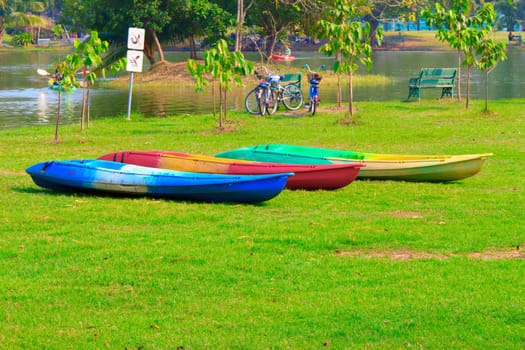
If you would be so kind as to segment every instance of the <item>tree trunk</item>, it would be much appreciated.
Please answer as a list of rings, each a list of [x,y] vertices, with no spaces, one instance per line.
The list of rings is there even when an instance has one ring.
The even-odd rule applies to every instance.
[[[370,25],[370,31],[369,35],[370,41],[372,47],[377,47],[379,46],[377,41],[376,38],[377,29],[379,26],[379,21],[375,20],[377,19],[373,19],[369,21]]]
[[[154,30],[149,27],[146,31],[146,36],[144,46],[144,54],[149,61],[151,66],[156,63],[155,56],[155,51],[157,51],[159,55],[159,60],[164,62],[164,56],[162,47]]]
[[[341,75],[339,72],[337,75],[338,80],[337,81],[337,106],[340,108],[342,104],[342,92],[341,79]],[[340,48],[337,53],[336,60],[340,62],[341,60],[341,55]]]
[[[89,129],[90,125],[90,103],[89,101],[90,89],[88,85],[86,100],[87,102],[86,106],[86,110],[87,118],[86,117],[87,122],[87,126]]]
[[[342,104],[342,91],[341,80],[341,76],[339,73],[337,76],[337,85],[338,83],[337,92],[337,104],[338,108],[340,108]]]
[[[349,75],[349,112],[350,116],[353,116],[353,72],[354,71],[350,70]]]
[[[488,79],[489,71],[487,68],[485,71],[485,112],[488,112],[488,106],[489,92],[488,87],[489,81]]]
[[[222,121],[223,113],[223,90],[221,84],[219,84],[219,128],[222,129],[223,127],[223,119]]]
[[[274,32],[267,36],[267,37],[270,42],[269,41],[269,45],[266,46],[266,54],[268,58],[270,58],[274,51],[277,39],[277,32]]]
[[[216,116],[217,111],[216,106],[216,92],[215,83],[215,79],[213,79],[212,82],[212,91],[213,115],[214,119]]]
[[[224,102],[223,104],[224,112],[224,121],[228,120],[227,119],[227,90],[225,86],[223,89],[224,90],[224,94],[223,98]]]
[[[190,49],[190,58],[193,59],[197,59],[197,52],[195,38],[193,35],[190,35],[189,39]]]
[[[157,35],[155,31],[151,29],[149,29],[153,38],[156,47],[159,55],[159,61],[161,61],[161,62],[165,60],[163,50]]]
[[[244,5],[243,0],[237,0],[237,15],[235,45],[235,49],[236,53],[241,51],[242,41],[242,27],[244,18],[243,13],[243,9]]]
[[[146,41],[144,47],[144,54],[150,63],[150,65],[153,65],[155,62],[154,51],[154,47],[152,43],[153,42]]]
[[[87,102],[86,91],[85,80],[84,78],[84,83],[82,87],[82,106],[80,122],[80,130],[83,131],[84,131],[84,124],[86,112]]]
[[[458,65],[457,84],[457,94],[458,102],[462,101],[461,100],[461,52],[458,48]]]
[[[471,65],[467,65],[467,78],[466,95],[466,109],[470,108],[469,107],[469,102],[470,84],[470,71]]]
[[[254,0],[251,0],[247,7],[245,9],[244,6],[244,0],[238,0],[237,3],[237,21],[236,32],[235,51],[240,52],[242,51],[242,29],[247,12],[250,7],[254,4]]]

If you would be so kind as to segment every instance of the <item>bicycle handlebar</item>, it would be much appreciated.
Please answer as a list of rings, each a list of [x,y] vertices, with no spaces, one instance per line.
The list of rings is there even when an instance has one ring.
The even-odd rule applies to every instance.
[[[307,69],[309,73],[315,74],[317,72],[312,71],[309,65],[305,63],[302,67]],[[319,70],[326,70],[326,68],[325,64],[321,64],[323,65],[319,66]]]

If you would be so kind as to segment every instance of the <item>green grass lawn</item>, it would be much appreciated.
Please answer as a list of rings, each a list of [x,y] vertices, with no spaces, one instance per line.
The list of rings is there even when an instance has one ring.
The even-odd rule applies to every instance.
[[[525,99],[490,101],[490,114],[482,114],[483,101],[472,101],[469,111],[456,102],[432,100],[417,102],[357,102],[357,123],[346,125],[343,115],[324,108],[315,116],[282,113],[263,118],[230,111],[226,131],[217,132],[217,119],[211,115],[189,115],[161,118],[136,116],[94,120],[89,129],[80,133],[78,125],[60,126],[61,143],[53,143],[54,126],[0,131],[0,348],[11,349],[293,349],[389,349],[412,348],[451,349],[517,349],[525,347],[525,254],[516,248],[525,249],[525,174]],[[225,150],[262,143],[286,143],[371,152],[435,154],[493,153],[479,175],[453,183],[415,183],[359,180],[337,191],[286,191],[270,201],[255,205],[193,203],[180,201],[57,193],[38,188],[24,171],[29,165],[48,160],[91,158],[118,150],[168,150],[212,155]]]

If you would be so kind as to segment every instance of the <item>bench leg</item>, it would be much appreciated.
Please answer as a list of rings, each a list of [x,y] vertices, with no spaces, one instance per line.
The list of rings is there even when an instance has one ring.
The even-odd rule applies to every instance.
[[[444,87],[446,88],[442,88],[442,93],[441,98],[443,98],[445,96],[452,98],[452,87]]]
[[[416,87],[409,87],[409,93],[407,99],[407,100],[411,98],[409,97],[417,97],[419,100],[420,96],[420,89],[419,89]]]

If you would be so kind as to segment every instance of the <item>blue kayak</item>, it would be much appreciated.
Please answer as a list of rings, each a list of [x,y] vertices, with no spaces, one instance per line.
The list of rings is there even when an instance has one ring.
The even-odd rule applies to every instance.
[[[67,161],[51,161],[39,163],[28,167],[26,171],[37,185],[44,188],[61,191],[74,191],[147,196],[189,200],[211,202],[230,202],[253,203],[266,201],[278,195],[285,187],[287,180],[294,173],[283,173],[263,175],[231,175],[185,172],[147,167],[102,160],[69,160]]]

